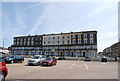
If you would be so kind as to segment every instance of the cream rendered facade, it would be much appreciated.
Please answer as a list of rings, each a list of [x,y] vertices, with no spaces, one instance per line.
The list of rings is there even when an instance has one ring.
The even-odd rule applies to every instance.
[[[66,44],[71,44],[71,35],[47,35],[49,36],[43,36],[43,46],[46,45],[59,45],[63,44],[63,40],[65,45]],[[69,36],[69,38],[67,37]],[[64,36],[64,40],[63,38]],[[69,40],[69,43],[68,42]]]

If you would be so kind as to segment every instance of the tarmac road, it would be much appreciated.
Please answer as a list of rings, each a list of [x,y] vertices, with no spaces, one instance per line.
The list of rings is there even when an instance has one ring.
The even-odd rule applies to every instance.
[[[77,61],[65,60],[61,61],[59,60],[56,66],[45,67],[43,66],[28,66],[27,63],[28,58],[25,58],[25,62],[23,63],[17,63],[11,64],[7,64],[7,67],[9,71],[8,76],[7,75],[6,79],[118,79],[118,62],[110,62],[104,63],[100,62],[96,62],[90,61],[92,62]]]

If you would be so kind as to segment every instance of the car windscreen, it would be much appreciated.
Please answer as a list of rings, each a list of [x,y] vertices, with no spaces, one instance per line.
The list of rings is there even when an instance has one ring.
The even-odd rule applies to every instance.
[[[52,58],[47,58],[44,60],[52,60]]]
[[[39,56],[33,56],[32,59],[39,59]]]

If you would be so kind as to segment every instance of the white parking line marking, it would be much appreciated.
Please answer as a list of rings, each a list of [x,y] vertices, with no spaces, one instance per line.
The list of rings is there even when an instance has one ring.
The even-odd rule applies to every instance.
[[[108,64],[106,63],[101,63],[104,64]]]
[[[76,63],[72,64],[69,68],[72,68],[75,64]]]
[[[92,63],[90,62],[84,62],[87,63]]]
[[[88,67],[86,63],[85,66],[88,71]]]

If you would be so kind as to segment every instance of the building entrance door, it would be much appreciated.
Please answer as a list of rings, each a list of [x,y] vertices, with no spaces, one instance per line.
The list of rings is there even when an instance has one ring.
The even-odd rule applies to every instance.
[[[85,57],[85,54],[87,53],[83,52],[83,57]]]
[[[71,52],[71,57],[73,57],[73,54],[75,53]]]
[[[63,54],[64,53],[60,52],[60,56],[63,56]]]

